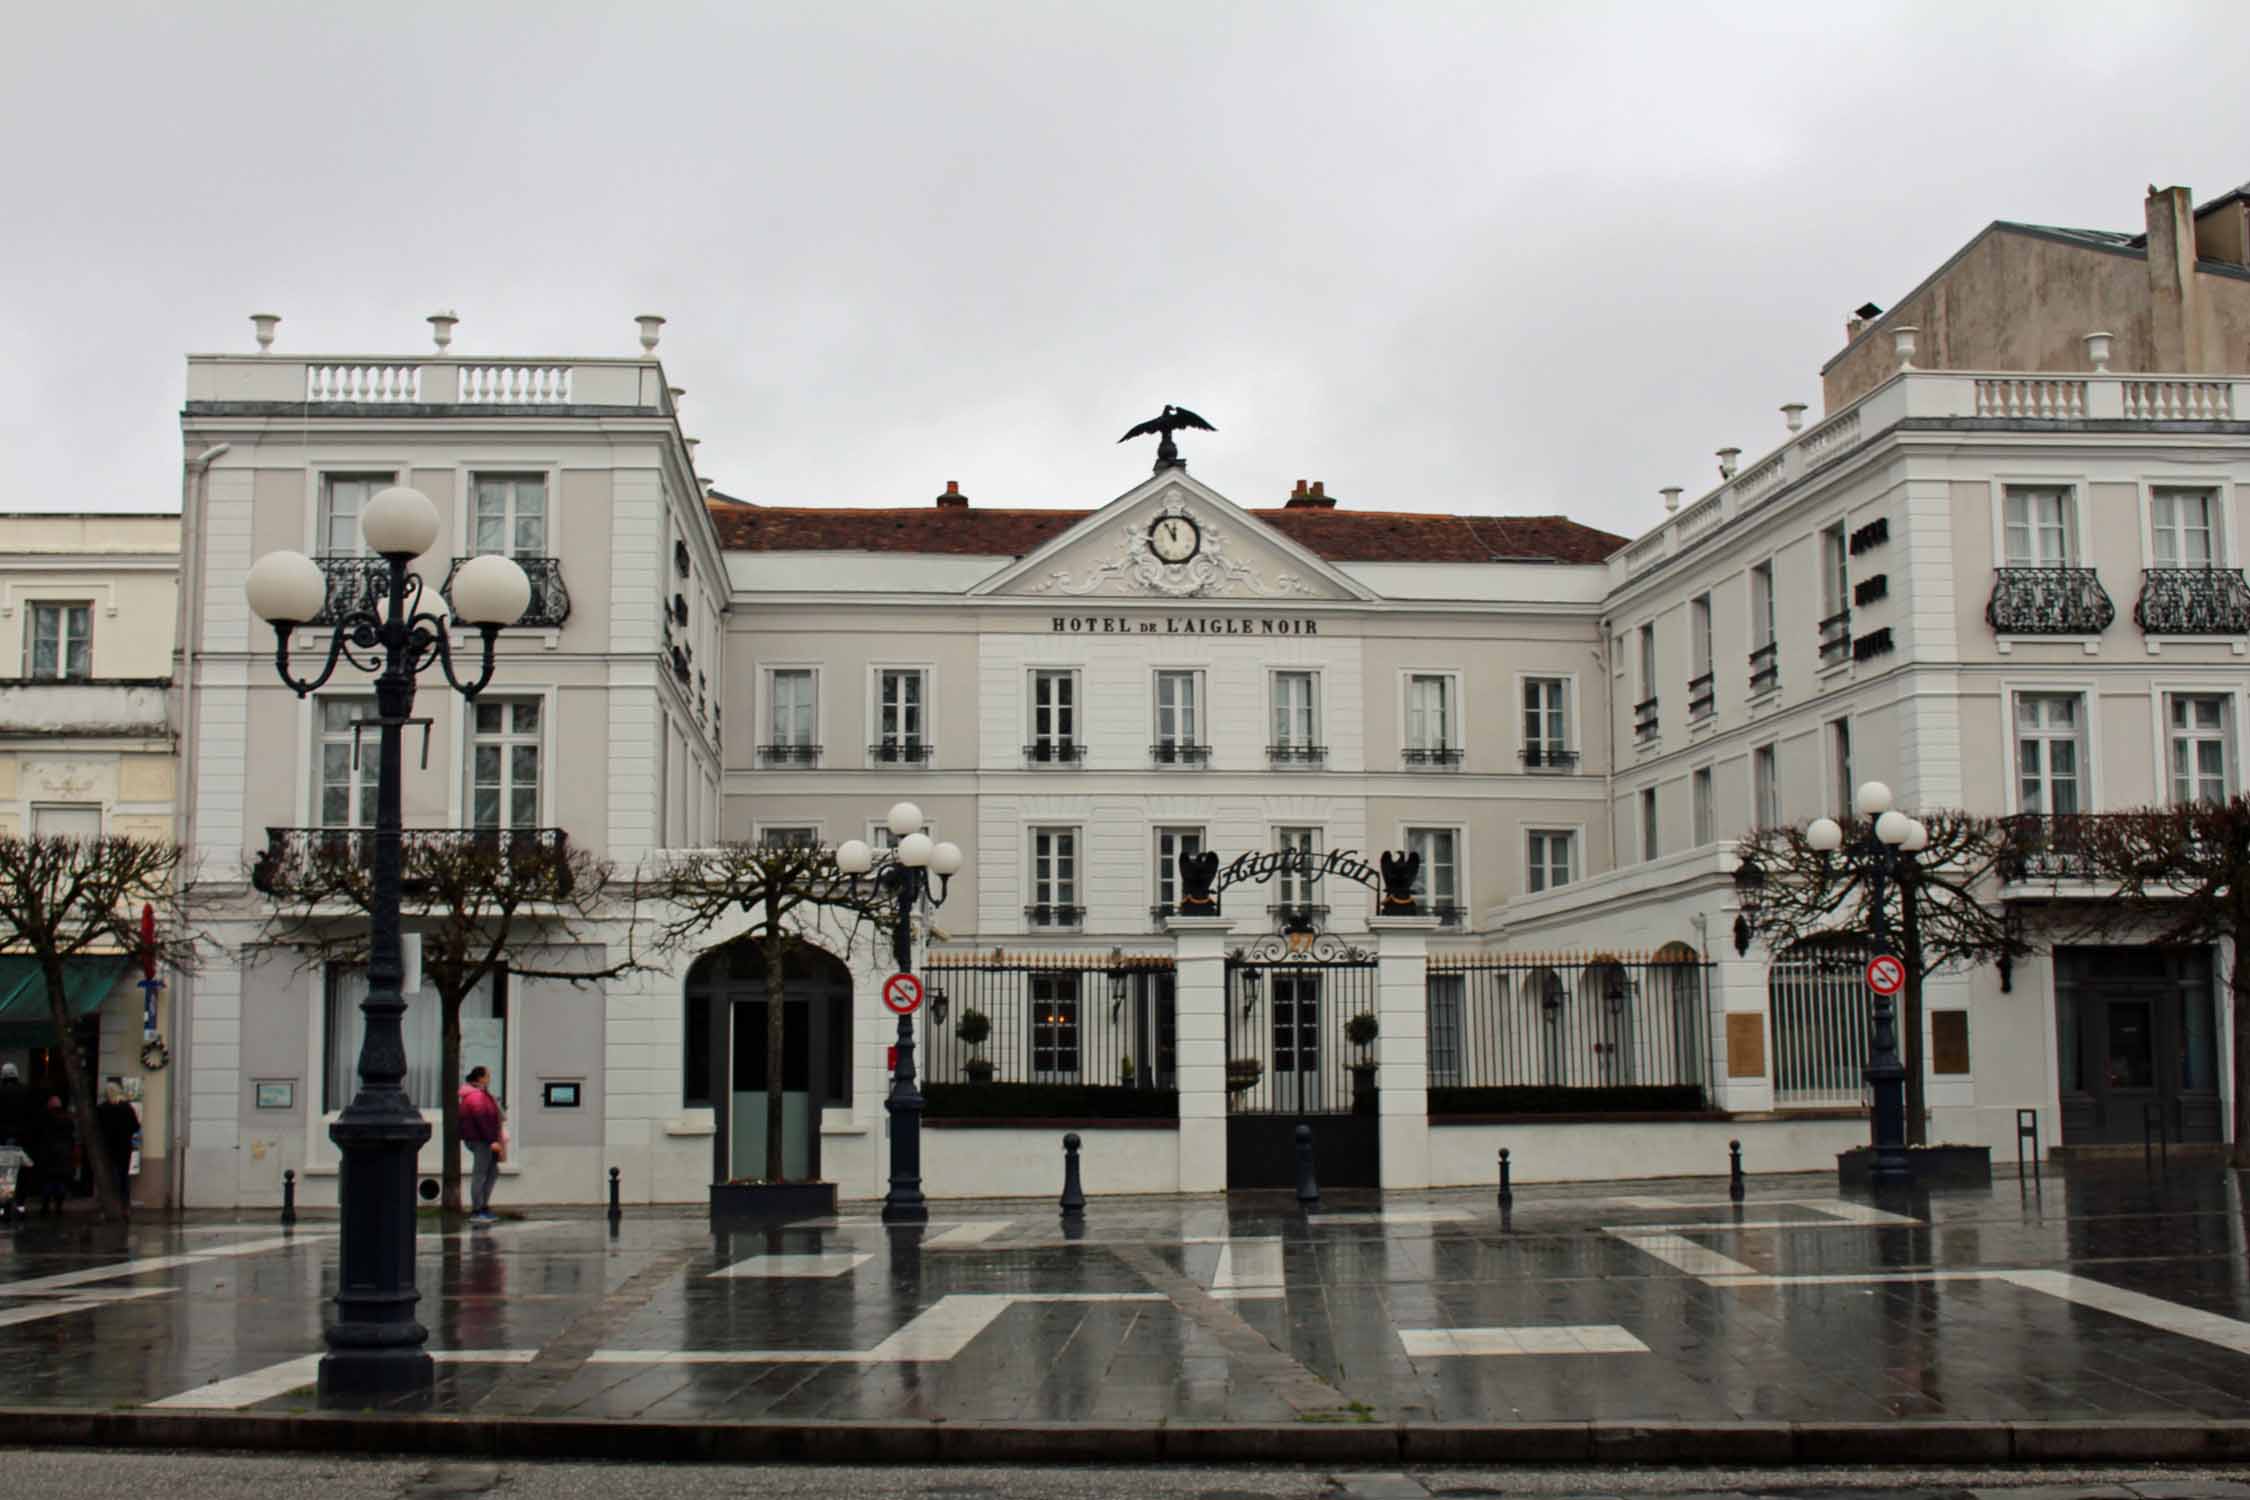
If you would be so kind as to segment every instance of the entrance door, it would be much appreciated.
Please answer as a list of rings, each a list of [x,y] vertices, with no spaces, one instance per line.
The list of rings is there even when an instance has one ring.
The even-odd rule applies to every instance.
[[[763,959],[754,943],[742,941],[706,954],[693,965],[686,980],[685,1102],[712,1108],[715,1118],[712,1167],[715,1181],[766,1178],[768,1025],[767,987]],[[822,1109],[850,1101],[851,975],[832,955],[798,944],[785,956],[782,1048],[783,1176],[788,1179],[818,1178],[822,1168],[819,1129]]]
[[[1318,975],[1274,973],[1272,987],[1273,1109],[1281,1113],[1312,1113],[1322,1110],[1319,1015],[1320,989]]]
[[[2209,956],[2204,950],[2102,948],[2061,950],[2057,955],[2058,1040],[2061,1063],[2062,1138],[2065,1144],[2140,1143],[2146,1138],[2154,1110],[2170,1140],[2215,1141],[2220,1138],[2215,1019]]]
[[[734,1041],[731,1092],[732,1160],[734,1177],[762,1178],[766,1175],[768,1108],[769,1004],[763,1000],[735,1002],[732,1028]],[[783,1175],[791,1181],[814,1176],[815,1117],[811,1088],[812,1080],[810,1006],[805,1000],[791,999],[784,1002],[783,1077]]]

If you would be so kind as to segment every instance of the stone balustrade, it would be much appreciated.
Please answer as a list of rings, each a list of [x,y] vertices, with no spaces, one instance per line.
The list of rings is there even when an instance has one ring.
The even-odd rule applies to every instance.
[[[662,369],[654,359],[473,359],[448,357],[330,356],[294,358],[270,354],[190,356],[187,402],[307,406],[469,406],[479,408],[623,408],[658,414],[673,410]]]

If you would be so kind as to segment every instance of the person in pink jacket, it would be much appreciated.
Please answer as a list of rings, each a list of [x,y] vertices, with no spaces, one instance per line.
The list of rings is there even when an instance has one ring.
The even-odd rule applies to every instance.
[[[489,1205],[504,1150],[505,1129],[501,1107],[489,1091],[490,1071],[482,1065],[472,1068],[459,1091],[458,1113],[460,1138],[472,1154],[471,1197],[471,1225],[484,1226],[499,1222]]]

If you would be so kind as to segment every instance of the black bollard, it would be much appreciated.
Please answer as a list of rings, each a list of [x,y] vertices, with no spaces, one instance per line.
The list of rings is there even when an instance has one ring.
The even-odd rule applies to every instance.
[[[1083,1220],[1086,1201],[1081,1182],[1080,1169],[1081,1138],[1073,1131],[1064,1135],[1063,1144],[1065,1156],[1063,1189],[1060,1201],[1061,1216],[1066,1223]]]
[[[1300,1123],[1294,1130],[1297,1158],[1297,1181],[1296,1196],[1301,1210],[1309,1212],[1320,1205],[1320,1194],[1315,1171],[1314,1140],[1311,1125]]]
[[[617,1227],[621,1219],[620,1186],[620,1169],[614,1166],[609,1169],[608,1198],[608,1221],[613,1230]]]
[[[1504,1215],[1512,1209],[1513,1195],[1511,1180],[1511,1162],[1509,1149],[1501,1148],[1498,1153],[1499,1188],[1498,1195],[1498,1206]]]
[[[1742,1163],[1742,1148],[1739,1140],[1731,1140],[1729,1144],[1730,1148],[1730,1176],[1729,1195],[1731,1200],[1738,1203],[1745,1198],[1745,1181]]]
[[[292,1168],[283,1173],[283,1200],[280,1218],[281,1225],[285,1227],[293,1226],[297,1221],[295,1202],[296,1184],[296,1173]]]

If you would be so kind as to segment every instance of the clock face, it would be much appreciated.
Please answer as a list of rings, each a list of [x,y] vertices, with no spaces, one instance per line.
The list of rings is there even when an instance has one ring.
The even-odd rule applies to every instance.
[[[1200,532],[1195,522],[1185,515],[1164,515],[1152,524],[1149,534],[1150,551],[1160,560],[1168,564],[1177,565],[1185,562],[1194,556],[1200,547]]]

